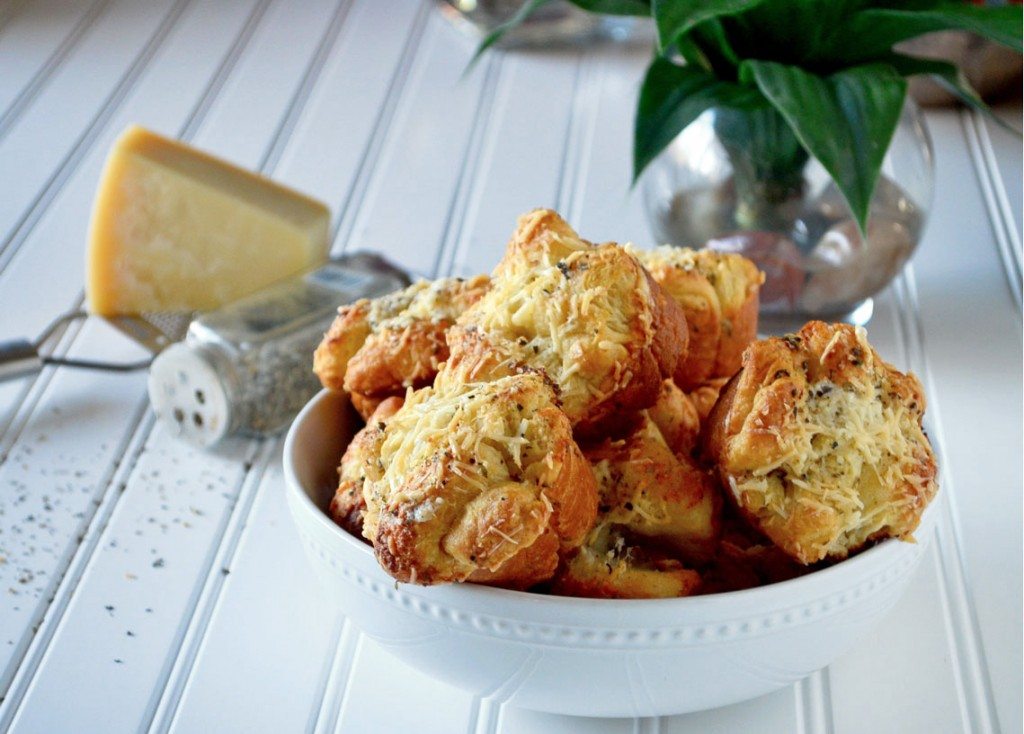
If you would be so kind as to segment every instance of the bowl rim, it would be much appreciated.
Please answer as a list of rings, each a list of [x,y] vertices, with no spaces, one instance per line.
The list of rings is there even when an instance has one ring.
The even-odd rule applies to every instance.
[[[388,581],[419,593],[434,589],[444,589],[450,603],[473,598],[512,605],[517,608],[527,600],[533,604],[542,599],[548,605],[561,605],[567,608],[599,607],[622,612],[642,610],[648,611],[703,610],[727,601],[750,608],[762,607],[766,610],[776,606],[780,601],[789,605],[800,599],[808,600],[834,595],[854,584],[830,585],[826,582],[846,575],[854,578],[871,576],[871,566],[883,568],[894,564],[899,555],[919,551],[933,531],[936,509],[934,499],[926,509],[911,541],[889,538],[868,549],[828,567],[791,579],[746,589],[685,597],[657,599],[601,599],[534,593],[465,582],[427,586],[397,582],[381,569],[370,546],[335,524],[313,500],[300,481],[296,469],[297,435],[300,427],[327,397],[336,394],[324,388],[308,401],[290,425],[283,445],[283,469],[286,491],[296,499],[322,531],[341,539],[348,552],[357,554],[363,561],[369,561]]]

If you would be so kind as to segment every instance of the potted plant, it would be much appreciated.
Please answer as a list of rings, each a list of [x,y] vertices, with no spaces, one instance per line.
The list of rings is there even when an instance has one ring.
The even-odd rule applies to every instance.
[[[1020,52],[1022,17],[1020,5],[984,6],[962,2],[927,0],[876,3],[869,0],[571,0],[575,5],[592,12],[653,17],[657,31],[657,47],[640,89],[634,132],[633,181],[644,173],[643,192],[651,226],[660,240],[688,246],[710,246],[738,251],[756,260],[769,277],[762,295],[763,312],[864,319],[869,298],[898,273],[920,238],[931,196],[931,149],[923,119],[907,94],[907,77],[930,75],[971,106],[986,109],[954,64],[897,53],[893,45],[941,29],[969,30]],[[480,53],[545,1],[527,0],[515,17],[482,42]]]

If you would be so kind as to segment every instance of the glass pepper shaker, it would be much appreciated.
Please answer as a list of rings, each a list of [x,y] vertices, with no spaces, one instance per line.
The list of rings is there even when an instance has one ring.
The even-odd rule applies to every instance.
[[[152,361],[148,384],[150,400],[157,417],[181,437],[202,446],[212,446],[228,435],[267,436],[283,429],[321,386],[312,371],[312,353],[341,306],[361,298],[375,298],[410,284],[407,274],[379,257],[361,252],[330,261],[318,269],[285,281],[219,309],[202,315],[190,323],[184,340],[165,349]]]

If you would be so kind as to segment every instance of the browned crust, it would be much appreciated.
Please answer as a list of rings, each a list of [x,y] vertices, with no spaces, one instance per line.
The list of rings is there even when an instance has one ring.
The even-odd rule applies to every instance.
[[[663,379],[673,373],[678,362],[686,353],[688,337],[685,315],[677,303],[670,298],[634,258],[616,245],[604,245],[593,250],[593,259],[579,262],[581,269],[611,267],[634,268],[637,279],[642,279],[646,286],[633,292],[629,307],[636,316],[634,327],[638,333],[634,340],[626,345],[628,356],[623,359],[616,378],[625,382],[619,386],[597,385],[606,395],[587,404],[584,411],[571,415],[576,433],[583,441],[614,432],[633,415],[656,401]],[[503,365],[502,370],[515,363],[525,366],[534,366],[529,353],[521,353],[512,345],[503,345],[504,337],[489,334],[477,327],[472,314],[468,314],[463,324],[452,330],[449,340],[452,355],[462,364],[471,364],[470,356],[489,365]],[[580,357],[581,374],[599,374],[599,369],[588,362],[588,352]],[[640,327],[640,314],[650,314],[650,330],[645,332]],[[481,344],[486,344],[498,351],[499,355],[487,355]],[[563,272],[567,280],[576,276],[573,267],[567,267]],[[481,336],[471,337],[475,330]],[[476,366],[475,371],[487,370]]]
[[[651,347],[652,355],[662,376],[669,377],[675,373],[678,364],[686,358],[689,344],[689,331],[685,313],[678,303],[672,299],[647,271],[642,270],[650,290],[654,330],[654,337]]]
[[[600,556],[581,549],[567,559],[560,567],[551,587],[553,594],[586,598],[627,599],[672,598],[689,596],[698,592],[701,586],[701,575],[694,570],[685,568],[679,561],[649,549],[633,546],[630,550],[631,559],[609,564]]]
[[[582,239],[576,232],[558,213],[550,209],[533,209],[518,218],[516,228],[506,246],[505,253],[493,272],[493,277],[503,277],[520,268],[537,266],[545,259],[560,259],[573,250],[592,246],[592,243]]]
[[[591,441],[607,435],[620,436],[623,425],[632,425],[632,420],[636,413],[656,402],[663,376],[651,351],[645,348],[638,356],[632,367],[632,378],[627,385],[593,407],[575,426],[575,434],[583,441]]]
[[[491,339],[476,326],[456,324],[447,333],[447,341],[450,353],[450,357],[444,368],[445,380],[451,379],[461,382],[474,382],[489,381],[516,374],[532,373],[542,377],[554,393],[557,401],[559,389],[543,370],[532,368],[504,344]]]
[[[597,511],[597,483],[573,438],[567,417],[551,403],[539,406],[530,419],[542,425],[551,447],[542,461],[556,470],[538,485],[514,479],[492,482],[485,487],[462,486],[466,481],[456,468],[457,458],[441,450],[403,479],[398,495],[418,498],[416,507],[385,502],[372,543],[383,569],[400,581],[423,584],[470,580],[523,589],[550,578],[557,565],[558,553],[577,546],[591,526]],[[550,390],[537,375],[529,375],[529,387],[517,379],[497,393],[494,402],[481,409],[521,411],[526,401],[518,391],[543,389],[550,396]],[[436,515],[423,516],[423,498],[437,500]],[[452,376],[443,372],[436,389],[450,388]],[[460,487],[470,491],[460,495]]]
[[[379,405],[386,399],[400,396],[388,396],[387,398],[366,396],[359,393],[353,393],[349,395],[352,405],[364,420],[368,421]]]
[[[543,500],[517,499],[511,485],[493,492],[468,510],[455,528],[444,533],[442,554],[447,560],[424,556],[420,523],[411,522],[404,510],[382,516],[373,545],[383,569],[400,581],[429,585],[444,582],[469,580],[511,588],[527,588],[547,580],[554,574],[560,551],[577,547],[592,524],[597,510],[596,483],[582,454],[570,439],[559,443],[554,453],[555,461],[562,460],[562,471],[544,494],[552,507],[550,517],[538,511],[545,505]],[[534,539],[509,558],[493,563],[503,536],[513,534]],[[426,469],[411,481],[438,482],[442,487],[459,481],[443,464]],[[471,564],[460,564],[451,560],[456,557],[471,559]],[[489,528],[496,528],[500,533],[489,533]]]
[[[479,569],[473,572],[467,580],[472,582],[512,589],[523,590],[544,582],[552,578],[558,566],[560,542],[557,533],[549,529],[532,544],[519,552],[494,571]]]
[[[669,447],[675,454],[689,456],[696,445],[700,431],[701,419],[693,400],[676,385],[673,380],[663,380],[657,401],[647,411],[650,418],[657,426]]]
[[[363,515],[367,507],[362,491],[365,474],[364,463],[374,454],[376,442],[380,439],[383,428],[387,421],[402,405],[402,398],[389,398],[382,401],[373,412],[366,426],[353,437],[341,459],[338,470],[340,482],[329,506],[329,514],[336,523],[348,532],[358,538],[362,537]]]
[[[729,437],[737,431],[736,421],[734,416],[738,416],[740,408],[734,413],[733,408],[736,404],[739,381],[742,372],[738,372],[735,376],[728,381],[720,393],[702,427],[701,446],[703,456],[708,463],[716,463],[723,457]]]
[[[467,279],[440,280],[431,285],[441,287],[439,312],[424,317],[420,299],[438,291],[424,290],[422,282],[402,291],[372,301],[365,299],[339,309],[338,315],[314,353],[314,370],[324,387],[336,391],[345,391],[354,396],[353,403],[364,418],[368,418],[377,404],[387,397],[403,395],[408,387],[416,388],[431,384],[439,367],[449,356],[445,333],[453,322],[453,316],[468,308],[484,294],[489,286],[489,280],[485,275]],[[411,305],[420,303],[415,312],[410,311]]]
[[[708,594],[746,589],[788,580],[808,573],[811,569],[798,563],[783,551],[770,543],[748,544],[741,544],[730,538],[721,541],[716,559],[702,574],[702,582],[701,593]]]
[[[647,271],[642,271],[649,287],[653,329],[653,337],[650,344],[639,349],[633,348],[632,363],[624,369],[631,374],[631,379],[625,386],[594,406],[589,413],[575,424],[575,433],[584,441],[610,435],[617,436],[622,435],[623,427],[630,425],[636,413],[655,404],[662,390],[665,378],[673,374],[679,361],[685,358],[688,346],[688,328],[684,312],[678,304],[668,296]]]
[[[920,383],[914,376],[901,373],[879,357],[876,352],[859,339],[853,326],[809,321],[797,334],[755,342],[743,354],[743,368],[727,385],[710,416],[704,438],[705,456],[716,464],[725,487],[761,466],[772,466],[802,405],[811,400],[811,386],[825,382],[841,387],[855,381],[870,380],[876,384],[877,399],[895,401],[914,418],[920,428],[926,403]],[[792,502],[783,516],[749,503],[746,493],[728,492],[745,519],[771,539],[773,543],[802,564],[813,563],[825,557],[822,538],[832,538],[833,516]],[[921,481],[921,488],[905,479],[896,486],[882,486],[880,495],[871,499],[887,509],[888,524],[863,542],[886,537],[909,537],[918,524],[923,511],[935,492],[936,463],[926,438],[921,434],[923,443],[913,456],[901,458]],[[860,548],[848,546],[828,557],[844,557]]]
[[[329,515],[340,527],[356,538],[362,539],[363,516],[366,506],[361,490],[361,483],[352,480],[342,479],[331,501],[329,508]]]
[[[713,372],[708,377],[702,378],[701,383],[711,378],[732,376],[741,368],[743,351],[757,338],[759,303],[759,286],[750,288],[747,296],[739,308],[732,312],[726,311],[723,315],[727,321],[723,326]]]
[[[668,272],[656,271],[656,278],[667,291],[670,282],[673,292],[685,291],[687,295],[683,309],[689,330],[690,342],[686,357],[679,362],[673,376],[677,384],[685,388],[691,388],[715,374],[722,331],[722,316],[718,298],[713,287],[703,275],[696,270],[668,269]]]
[[[734,254],[725,254],[704,250],[694,251],[685,249],[659,248],[654,251],[639,251],[638,256],[665,290],[682,307],[690,333],[690,347],[684,359],[680,360],[672,377],[683,390],[690,390],[711,379],[730,376],[738,370],[743,349],[756,337],[760,285],[763,277],[752,262]]]
[[[552,526],[558,535],[560,547],[562,551],[579,546],[595,520],[598,502],[597,485],[589,463],[574,440],[557,443],[553,458],[562,465],[562,472],[558,480],[545,492],[553,508]],[[555,408],[548,408],[551,413],[560,412]],[[557,420],[552,415],[552,423]]]
[[[494,573],[494,579],[511,586],[536,584],[532,568],[523,568],[514,560],[517,555],[536,543],[548,530],[548,519],[542,513],[543,502],[536,498],[517,495],[514,487],[509,486],[476,499],[451,527],[431,527],[431,523],[416,522],[405,507],[381,516],[376,537],[373,543],[378,559],[385,571],[400,581],[425,585],[456,581],[467,581],[475,572]],[[441,467],[434,467],[411,478],[411,482],[433,482],[439,475],[444,484],[454,484],[458,479]],[[514,534],[521,542],[518,550],[505,545],[504,537]],[[522,577],[512,574],[517,567],[525,573]]]
[[[690,401],[696,410],[701,425],[705,424],[721,393],[731,378],[731,374],[730,377],[715,378],[704,383],[686,393]]]
[[[349,362],[359,350],[371,332],[368,316],[370,303],[364,299],[353,304],[339,308],[338,315],[314,353],[314,371],[325,388],[338,392],[343,391],[345,375]]]
[[[386,329],[368,336],[362,346],[349,361],[344,380],[344,390],[373,402],[387,397],[403,395],[408,387],[418,388],[431,384],[440,366],[449,357],[445,331],[451,326],[450,320],[435,321],[415,321],[402,330]]]
[[[633,536],[646,539],[672,551],[676,556],[689,563],[700,564],[712,558],[721,529],[721,495],[712,476],[683,455],[675,455],[664,441],[656,427],[648,419],[624,440],[607,440],[586,450],[586,458],[595,469],[599,484],[601,514],[598,522],[610,522],[627,529]],[[608,470],[598,471],[599,463]]]

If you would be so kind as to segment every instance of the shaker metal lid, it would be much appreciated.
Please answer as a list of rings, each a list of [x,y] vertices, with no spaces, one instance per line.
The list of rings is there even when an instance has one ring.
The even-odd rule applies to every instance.
[[[228,434],[231,424],[231,404],[225,387],[216,369],[200,352],[179,342],[167,348],[155,358],[149,371],[148,388],[150,400],[157,417],[167,425],[174,435],[205,448],[214,445]]]

